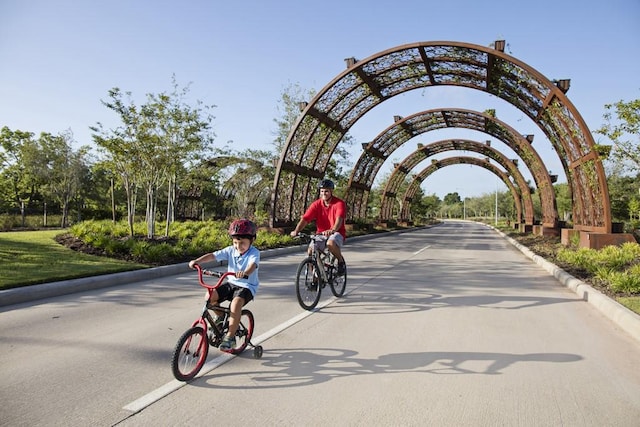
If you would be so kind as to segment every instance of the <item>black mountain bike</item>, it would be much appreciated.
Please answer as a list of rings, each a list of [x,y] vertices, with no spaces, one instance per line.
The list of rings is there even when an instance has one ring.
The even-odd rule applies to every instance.
[[[344,274],[339,276],[337,274],[338,264],[337,260],[329,251],[326,246],[322,251],[318,249],[316,243],[327,238],[322,235],[299,233],[297,236],[302,242],[308,244],[313,242],[311,254],[300,263],[297,271],[296,280],[296,294],[300,306],[306,310],[312,310],[318,305],[322,290],[328,283],[334,296],[341,297],[344,293],[347,281],[347,276],[346,265]]]

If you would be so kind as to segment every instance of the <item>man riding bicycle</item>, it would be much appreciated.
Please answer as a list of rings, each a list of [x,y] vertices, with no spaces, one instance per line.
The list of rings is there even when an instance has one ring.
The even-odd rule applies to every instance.
[[[324,179],[318,184],[319,192],[319,198],[312,203],[307,209],[294,229],[290,234],[294,238],[308,224],[315,220],[316,222],[316,234],[321,234],[326,237],[326,242],[328,249],[338,261],[338,275],[344,275],[345,271],[345,261],[341,252],[341,248],[346,239],[345,219],[346,215],[346,205],[343,200],[333,195],[333,191],[335,187],[334,182],[328,179]]]

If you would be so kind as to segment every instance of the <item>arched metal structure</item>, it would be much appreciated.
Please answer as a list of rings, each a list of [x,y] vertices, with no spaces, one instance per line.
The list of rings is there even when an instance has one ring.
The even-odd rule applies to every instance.
[[[542,210],[542,223],[544,227],[555,228],[558,223],[557,206],[551,178],[545,165],[535,149],[531,145],[531,141],[517,132],[510,126],[489,114],[471,110],[443,108],[423,111],[404,118],[396,117],[395,123],[388,127],[367,144],[363,144],[364,149],[353,170],[346,190],[346,201],[349,208],[348,220],[365,217],[368,197],[376,176],[385,161],[399,148],[412,138],[421,134],[443,128],[464,128],[488,134],[505,143],[521,158],[531,173],[538,189]]]
[[[514,180],[522,202],[524,206],[524,218],[522,214],[522,205],[516,205],[518,213],[517,219],[520,224],[524,220],[525,225],[534,225],[534,210],[530,188],[514,162],[488,144],[464,139],[449,140],[438,141],[427,145],[422,145],[416,150],[395,166],[382,194],[379,218],[381,222],[392,219],[392,214],[398,191],[400,187],[406,180],[407,175],[421,162],[436,154],[451,151],[470,151],[478,153],[492,159],[506,169],[508,175]],[[401,209],[398,221],[409,221],[409,209]],[[406,195],[403,199],[403,205],[407,200]]]
[[[504,41],[499,41],[494,48],[459,42],[421,42],[403,45],[373,55],[363,60],[347,59],[347,68],[320,91],[304,109],[287,139],[276,170],[272,195],[271,225],[289,225],[294,223],[316,194],[315,184],[324,174],[333,153],[343,137],[359,118],[382,102],[407,91],[436,86],[460,86],[478,90],[497,96],[521,110],[541,128],[555,149],[563,163],[572,194],[574,227],[579,230],[611,233],[611,215],[606,177],[591,135],[583,119],[564,93],[568,90],[568,80],[553,82],[528,65],[504,53]]]
[[[205,160],[202,164],[217,169],[224,169],[230,167],[236,167],[235,172],[223,184],[219,191],[224,198],[231,200],[237,198],[237,194],[244,186],[245,198],[239,205],[245,209],[236,213],[241,216],[251,216],[255,213],[256,207],[259,203],[261,208],[268,209],[269,196],[273,179],[272,169],[264,165],[261,161],[245,157],[229,156],[219,156]]]
[[[509,178],[508,174],[486,160],[473,157],[461,156],[456,156],[438,160],[434,159],[430,165],[417,174],[405,193],[404,199],[401,208],[401,216],[408,217],[411,202],[422,182],[430,175],[442,168],[449,166],[460,164],[468,164],[482,167],[497,175],[503,181],[510,191],[513,197],[518,217],[522,216],[521,210],[522,202],[519,192]]]

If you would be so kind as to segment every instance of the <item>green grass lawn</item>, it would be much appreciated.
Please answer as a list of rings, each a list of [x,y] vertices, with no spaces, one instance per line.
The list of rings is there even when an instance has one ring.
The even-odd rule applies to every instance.
[[[22,286],[118,272],[146,268],[147,266],[109,258],[88,255],[76,252],[57,243],[53,238],[63,230],[46,230],[40,231],[0,232],[0,289],[7,289]]]

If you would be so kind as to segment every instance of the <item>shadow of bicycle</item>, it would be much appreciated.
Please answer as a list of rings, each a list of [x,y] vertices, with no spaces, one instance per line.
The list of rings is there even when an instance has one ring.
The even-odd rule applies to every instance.
[[[318,348],[314,349],[270,349],[265,351],[260,362],[253,361],[247,355],[236,359],[238,370],[221,374],[214,371],[191,384],[209,388],[236,389],[265,388],[281,388],[298,387],[327,382],[333,379],[361,375],[390,374],[411,372],[418,374],[447,375],[500,375],[507,369],[517,363],[568,363],[582,360],[581,356],[565,353],[527,353],[523,354],[488,352],[426,352],[386,354],[374,359],[359,358],[357,352],[349,350]],[[234,383],[233,377],[250,376],[252,385]],[[263,370],[248,370],[256,363],[261,363]]]

